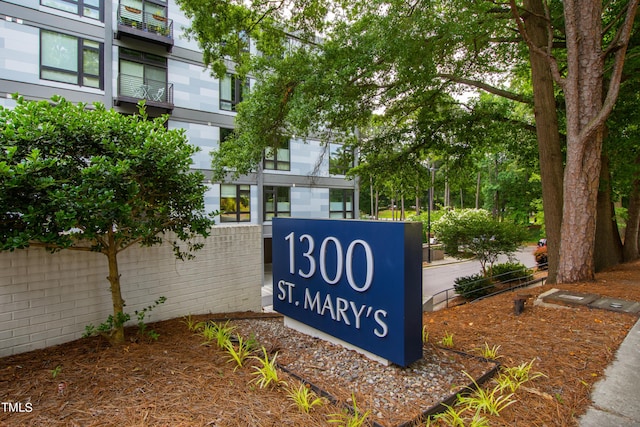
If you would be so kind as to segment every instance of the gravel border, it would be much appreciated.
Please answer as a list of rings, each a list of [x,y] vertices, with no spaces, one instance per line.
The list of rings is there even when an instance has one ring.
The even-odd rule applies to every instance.
[[[357,352],[323,340],[309,336],[285,326],[282,318],[266,319],[234,320],[233,324],[237,326],[236,332],[246,337],[252,336],[271,353],[278,353],[277,361],[284,371],[314,387],[317,393],[350,407],[354,406],[350,396],[355,395],[357,406],[362,411],[370,411],[370,419],[374,420],[374,425],[385,427],[408,426],[416,422],[425,415],[444,409],[441,404],[451,402],[457,393],[473,384],[465,371],[479,384],[492,375],[499,366],[496,362],[431,345],[424,346],[423,358],[404,368],[394,364],[386,366]]]

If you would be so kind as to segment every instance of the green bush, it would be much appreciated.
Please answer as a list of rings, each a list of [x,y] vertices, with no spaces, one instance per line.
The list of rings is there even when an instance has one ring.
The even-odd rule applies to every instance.
[[[507,263],[496,264],[492,266],[491,273],[492,279],[498,282],[508,282],[518,280],[527,281],[533,279],[532,271],[524,265],[520,263],[506,262]]]
[[[540,270],[549,268],[548,267],[547,246],[545,245],[540,247],[539,247],[535,250],[534,255],[537,265]]]
[[[411,215],[406,218],[410,221],[414,221],[421,222],[423,231],[422,236],[422,240],[425,244],[427,240],[426,238],[428,233],[429,225],[429,221],[431,224],[431,233],[433,238],[434,231],[433,228],[433,224],[437,221],[444,215],[446,211],[442,210],[432,210],[429,214],[429,212],[425,210],[420,213],[420,215]]]
[[[459,277],[454,280],[454,288],[459,295],[466,299],[472,300],[488,295],[495,291],[495,288],[491,279],[480,274],[476,274],[474,275]]]

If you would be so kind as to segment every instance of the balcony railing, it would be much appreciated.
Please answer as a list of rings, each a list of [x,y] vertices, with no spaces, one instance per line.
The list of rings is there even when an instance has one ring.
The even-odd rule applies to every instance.
[[[169,110],[173,110],[173,84],[168,82],[148,79],[141,77],[118,73],[118,94],[116,100],[117,103],[131,103],[136,104],[141,100],[147,100],[146,104],[150,106],[162,108]]]
[[[173,45],[173,20],[157,14],[146,12],[133,7],[119,4],[117,14],[118,30],[117,34],[118,38],[122,33],[138,38],[152,40],[158,42],[167,46],[169,51]]]

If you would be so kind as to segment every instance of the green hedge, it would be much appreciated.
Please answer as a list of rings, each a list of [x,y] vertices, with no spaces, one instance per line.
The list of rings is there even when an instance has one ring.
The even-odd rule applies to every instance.
[[[498,282],[508,282],[518,280],[526,281],[534,279],[533,278],[532,270],[528,269],[524,264],[508,262],[506,263],[496,264],[492,266],[491,273],[492,279]]]
[[[490,294],[496,290],[491,279],[480,274],[475,274],[475,275],[459,277],[454,280],[454,288],[459,295],[466,299],[476,299]]]

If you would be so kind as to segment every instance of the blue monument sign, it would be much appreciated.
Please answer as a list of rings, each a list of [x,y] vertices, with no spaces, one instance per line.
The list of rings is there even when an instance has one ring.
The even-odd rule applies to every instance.
[[[326,220],[274,218],[272,239],[273,259],[273,309],[290,318],[398,365],[405,366],[422,358],[422,273],[421,224],[412,222],[389,222],[346,220]]]

